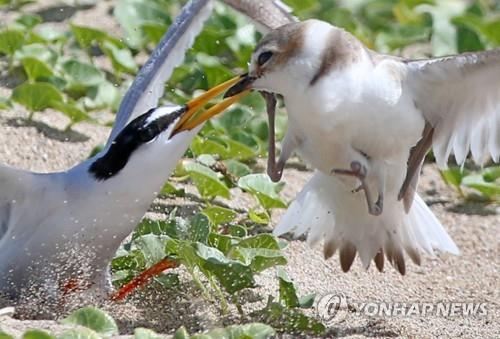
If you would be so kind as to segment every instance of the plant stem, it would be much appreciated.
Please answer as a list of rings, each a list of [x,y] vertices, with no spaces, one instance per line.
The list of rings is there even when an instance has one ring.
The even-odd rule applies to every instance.
[[[219,287],[215,282],[212,277],[208,277],[209,282],[211,286],[215,291],[218,296],[221,303],[221,311],[223,315],[227,315],[229,312],[229,306],[228,302],[223,293]]]
[[[209,300],[213,300],[205,287],[201,282],[195,271],[193,269],[186,266],[189,272],[193,279],[193,280],[197,286],[201,291],[205,299]]]

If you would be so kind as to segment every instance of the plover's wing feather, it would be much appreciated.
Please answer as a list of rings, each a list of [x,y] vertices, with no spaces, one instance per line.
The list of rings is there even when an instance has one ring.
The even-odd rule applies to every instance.
[[[112,131],[108,140],[108,146],[124,126],[139,115],[158,105],[158,102],[164,91],[164,84],[170,77],[174,68],[183,62],[186,52],[192,45],[197,35],[201,32],[204,23],[211,13],[212,8],[212,4],[210,0],[190,0],[183,8],[181,12],[174,22],[169,28],[158,45],[152,53],[148,60],[141,69],[122,100]]]
[[[500,49],[486,52],[470,53],[454,56],[425,60],[407,61],[407,85],[412,92],[416,106],[422,111],[427,121],[434,127],[433,148],[439,167],[446,167],[447,160],[452,150],[458,163],[462,164],[470,150],[476,163],[482,164],[491,156],[495,161],[499,161],[500,153]]]
[[[292,22],[297,22],[298,20],[291,14],[292,10],[280,0],[223,0],[223,2],[231,6],[251,19],[262,32],[266,32],[270,30]]]

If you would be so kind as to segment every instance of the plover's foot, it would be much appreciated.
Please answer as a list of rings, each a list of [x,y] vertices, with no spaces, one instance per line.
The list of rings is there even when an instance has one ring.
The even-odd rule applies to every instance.
[[[369,213],[376,216],[382,214],[383,210],[383,196],[380,194],[376,202],[373,202],[372,198],[371,191],[366,181],[367,170],[366,167],[357,161],[352,161],[350,164],[351,169],[332,169],[331,173],[339,175],[343,175],[352,176],[360,180],[361,184],[351,192],[355,193],[364,190],[368,208]]]

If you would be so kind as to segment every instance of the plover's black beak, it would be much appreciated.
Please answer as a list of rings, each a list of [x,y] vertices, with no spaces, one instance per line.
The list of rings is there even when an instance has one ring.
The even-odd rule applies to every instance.
[[[246,73],[246,74],[241,75],[239,81],[237,82],[230,88],[227,91],[224,95],[224,98],[230,98],[235,96],[241,93],[251,89],[251,86],[253,83],[257,78]]]
[[[208,103],[213,98],[221,94],[230,87],[240,82],[242,78],[241,76],[237,76],[223,83],[216,86],[199,96],[193,99],[186,104],[186,111],[177,124],[173,133],[178,133],[185,130],[190,130],[196,127],[226,109],[235,102],[245,95],[248,91],[243,90],[233,96],[227,98],[211,107],[207,110],[195,116],[197,111]]]

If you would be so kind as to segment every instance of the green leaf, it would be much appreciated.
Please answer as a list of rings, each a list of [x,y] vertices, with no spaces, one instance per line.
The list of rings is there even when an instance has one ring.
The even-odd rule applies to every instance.
[[[76,329],[71,329],[64,332],[59,336],[58,335],[58,339],[102,339],[102,338],[99,334],[92,330],[88,328],[74,328]]]
[[[244,288],[254,287],[255,284],[252,271],[250,267],[245,265],[238,261],[226,258],[222,252],[214,248],[198,243],[196,246],[196,253],[203,261],[202,267],[215,276],[228,293],[232,294]]]
[[[279,244],[276,238],[269,234],[260,234],[255,236],[249,237],[242,240],[230,250],[229,256],[233,258],[237,258],[251,267],[254,272],[260,272],[268,268],[280,265],[286,265],[287,261],[282,252]]]
[[[500,19],[495,19],[491,20],[484,18],[478,17],[474,15],[464,15],[466,16],[458,17],[453,19],[453,23],[457,25],[463,25],[467,27],[477,33],[482,39],[491,44],[495,46],[500,45],[500,34],[497,32],[500,32]]]
[[[198,156],[196,160],[201,164],[208,167],[212,167],[212,166],[216,165],[217,161],[214,156],[213,156],[209,154],[200,154],[202,155]]]
[[[184,166],[186,171],[188,172],[190,176],[202,197],[207,198],[212,198],[218,196],[230,199],[229,189],[227,187],[218,177],[216,172],[205,166],[199,164],[193,163],[189,163]]]
[[[165,249],[165,244],[168,237],[164,236],[159,236],[152,234],[148,234],[140,237],[134,240],[134,244],[136,248],[140,250],[144,256],[147,266],[151,266],[156,263],[162,260],[166,256]]]
[[[260,212],[254,209],[250,209],[248,213],[249,215],[250,220],[254,222],[254,223],[266,225],[270,223],[271,219],[269,214],[265,211],[260,211]]]
[[[118,328],[113,318],[102,310],[92,307],[85,307],[72,312],[69,316],[59,322],[63,324],[67,324],[78,325],[86,327],[100,334],[107,336],[118,334]]]
[[[23,339],[55,339],[55,337],[46,332],[42,330],[27,330],[23,335]]]
[[[75,123],[83,121],[93,121],[93,119],[73,104],[69,103],[65,103],[60,101],[55,101],[51,103],[51,107],[63,113],[71,119],[72,123]]]
[[[242,240],[239,244],[240,247],[253,248],[262,248],[276,250],[281,249],[278,243],[277,238],[270,234],[260,234]]]
[[[255,150],[240,142],[227,138],[225,138],[225,141],[228,146],[228,151],[227,153],[228,157],[233,159],[243,161],[241,160],[246,160],[254,158],[256,155],[256,150]]]
[[[137,339],[160,339],[164,337],[157,334],[157,333],[151,330],[143,328],[136,328],[134,331],[134,338]]]
[[[114,15],[122,27],[127,42],[131,47],[138,48],[146,42],[141,27],[144,23],[150,22],[154,22],[166,24],[170,24],[170,17],[164,8],[152,1],[145,2],[138,0],[121,0],[116,4],[114,11]]]
[[[34,58],[41,61],[48,65],[53,66],[58,58],[58,54],[49,46],[43,44],[37,43],[27,45],[23,45],[20,49],[15,52],[14,57],[17,60],[21,61],[25,58],[29,57]]]
[[[190,146],[190,148],[195,155],[199,156],[205,154],[215,154],[223,159],[228,157],[228,152],[225,144],[224,144],[219,140],[215,140],[204,137],[196,136]]]
[[[0,97],[0,110],[4,109],[8,109],[12,108],[12,104],[9,98]]]
[[[95,43],[99,44],[103,43],[107,41],[110,42],[116,46],[122,48],[127,46],[119,40],[114,38],[104,31],[92,27],[80,26],[71,24],[71,30],[76,39],[78,43],[82,48],[87,49],[91,47]]]
[[[441,171],[441,174],[443,178],[447,184],[457,188],[461,185],[463,177],[467,175],[467,173],[463,171],[460,167],[453,167],[446,170]]]
[[[286,273],[283,269],[278,269],[277,276],[279,280],[279,293],[280,301],[285,303],[283,304],[288,308],[294,308],[300,306],[299,299],[296,292],[295,286]]]
[[[125,270],[143,270],[146,266],[146,262],[145,257],[141,250],[137,249],[129,252],[129,254],[121,256],[116,256],[112,261],[111,266],[114,271]]]
[[[182,326],[178,329],[177,329],[173,337],[173,339],[190,339],[190,335],[189,334],[184,326]]]
[[[37,29],[37,34],[44,40],[48,42],[64,41],[67,40],[68,36],[67,32],[62,32],[52,27],[48,26],[44,26]]]
[[[0,53],[8,55],[13,55],[15,51],[21,48],[25,42],[25,37],[23,32],[19,30],[5,30],[0,32]]]
[[[159,43],[165,32],[168,26],[163,23],[150,22],[146,22],[141,25],[141,29],[143,32],[148,41],[149,41],[155,45]]]
[[[475,174],[464,177],[462,183],[463,185],[471,188],[475,189],[480,192],[485,196],[491,199],[494,198],[500,198],[500,183],[493,182],[489,182],[485,181],[483,175],[479,174]]]
[[[202,213],[206,215],[212,224],[216,225],[225,224],[230,222],[234,220],[237,215],[238,214],[234,211],[230,209],[212,205],[207,207],[203,210],[202,209]]]
[[[196,214],[189,219],[189,231],[188,229],[189,236],[189,240],[194,242],[198,242],[206,244],[210,230],[209,220],[206,215],[200,214]]]
[[[222,252],[222,253],[227,254],[233,245],[237,243],[237,241],[234,237],[226,235],[211,232],[209,235],[208,240],[208,245],[211,247],[216,248]]]
[[[230,225],[229,228],[229,234],[235,237],[241,237],[239,238],[246,237],[248,233],[246,227],[238,225]]]
[[[493,182],[498,179],[500,178],[500,166],[492,166],[484,169],[482,172],[483,177],[486,182]]]
[[[21,61],[28,78],[32,82],[41,79],[51,77],[53,74],[53,72],[49,65],[42,61],[33,57],[25,57]]]
[[[42,23],[43,20],[41,16],[34,14],[23,14],[22,16],[17,19],[16,18],[16,23],[18,23],[24,26],[25,28],[30,29],[34,28],[38,24]]]
[[[62,101],[62,96],[58,89],[49,83],[24,83],[14,88],[11,99],[24,106],[32,112],[43,110],[50,107],[53,103]]]
[[[265,339],[274,337],[276,333],[273,328],[268,325],[259,323],[248,323],[250,324],[238,325],[234,325],[219,329],[214,329],[209,331],[202,334],[195,335],[190,337],[192,339]]]
[[[162,188],[160,192],[160,194],[165,195],[173,195],[179,197],[184,197],[185,195],[185,190],[183,189],[177,189],[172,183],[168,182],[166,182]]]
[[[239,187],[255,196],[259,202],[265,209],[276,208],[285,208],[286,204],[281,200],[277,193],[278,184],[272,182],[267,175],[263,174],[253,174],[245,176],[239,179],[238,184]]]
[[[300,309],[289,309],[279,303],[272,302],[272,298],[267,306],[263,309],[254,312],[250,315],[270,325],[278,331],[287,333],[304,335],[306,333],[311,333],[318,336],[323,334],[326,329],[324,325],[312,317],[309,317],[302,313]]]
[[[14,339],[14,337],[6,333],[1,330],[0,331],[0,339]]]
[[[71,86],[87,88],[85,87],[97,86],[101,84],[105,81],[105,77],[101,70],[90,64],[85,63],[74,59],[70,59],[62,64],[62,68],[66,74]]]
[[[301,308],[311,308],[314,304],[314,302],[316,295],[315,293],[312,293],[299,298],[299,304]]]
[[[129,73],[134,75],[137,70],[137,66],[130,50],[126,47],[120,48],[114,44],[108,41],[105,41],[102,46],[103,52],[110,58],[113,67],[115,71]]]
[[[252,173],[250,167],[243,163],[236,160],[230,159],[223,161],[228,171],[228,172],[236,177],[242,177]]]
[[[107,108],[111,108],[112,110],[116,110],[119,103],[121,99],[122,94],[116,86],[106,80],[97,86],[92,86],[88,88],[85,93],[86,95],[83,99],[83,103],[86,108],[92,110]]]
[[[162,274],[154,278],[156,281],[160,283],[163,287],[167,288],[171,288],[180,286],[180,282],[178,274],[169,273],[167,274]]]

